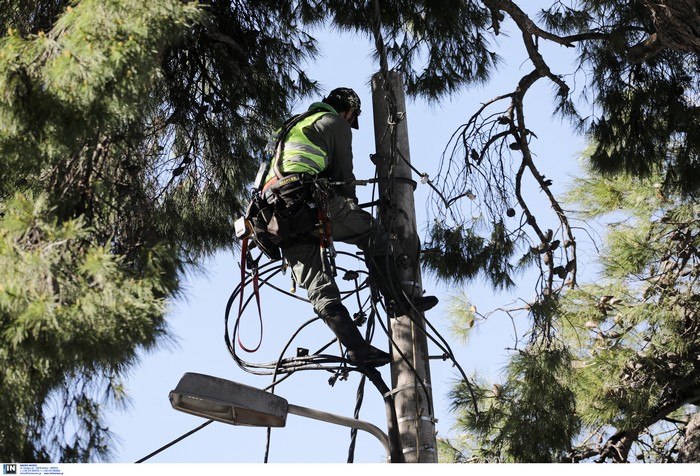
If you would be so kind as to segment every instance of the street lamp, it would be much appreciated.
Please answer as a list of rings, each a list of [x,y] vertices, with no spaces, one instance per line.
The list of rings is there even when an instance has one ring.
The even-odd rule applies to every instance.
[[[260,389],[220,378],[196,373],[185,373],[174,390],[170,391],[169,398],[174,409],[198,416],[234,425],[265,427],[285,427],[287,413],[366,431],[381,441],[387,453],[387,460],[391,461],[391,453],[388,436],[376,426],[367,422],[290,404],[283,398]]]

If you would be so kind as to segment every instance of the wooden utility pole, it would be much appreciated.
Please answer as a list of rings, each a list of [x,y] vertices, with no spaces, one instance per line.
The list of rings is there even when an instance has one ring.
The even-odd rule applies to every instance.
[[[409,297],[422,295],[422,289],[419,259],[420,242],[417,231],[414,198],[415,181],[412,180],[404,90],[400,75],[389,71],[388,78],[391,87],[386,89],[381,73],[375,74],[372,79],[372,89],[376,152],[377,176],[381,179],[379,187],[380,195],[384,200],[380,209],[380,218],[385,227],[389,227],[390,242],[403,291]],[[424,318],[421,313],[414,310],[410,315],[397,315],[390,319],[390,334],[397,348],[392,349],[391,374],[393,395],[404,462],[437,463],[437,453],[428,352]],[[390,126],[390,118],[395,125],[393,135]],[[389,118],[393,109],[397,117]],[[386,93],[393,89],[393,94]]]

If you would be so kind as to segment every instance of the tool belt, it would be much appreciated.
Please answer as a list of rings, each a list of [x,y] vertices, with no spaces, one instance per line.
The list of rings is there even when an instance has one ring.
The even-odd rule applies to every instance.
[[[270,219],[267,223],[267,230],[273,237],[273,241],[281,243],[285,240],[292,239],[302,235],[308,235],[315,230],[318,224],[318,213],[317,206],[314,196],[314,182],[305,174],[293,174],[280,179],[263,192],[263,199],[268,206],[268,212],[272,212]]]
[[[259,193],[255,193],[246,213],[246,217],[252,225],[254,239],[263,252],[271,259],[277,259],[281,257],[279,247],[290,241],[311,235],[318,227],[319,214],[317,205],[314,198],[315,182],[308,174],[291,174],[278,179],[274,178],[267,183]]]

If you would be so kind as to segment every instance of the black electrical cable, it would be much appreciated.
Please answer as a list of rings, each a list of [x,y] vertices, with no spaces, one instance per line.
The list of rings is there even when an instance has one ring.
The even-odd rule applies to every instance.
[[[385,326],[381,320],[379,320],[380,326],[387,335],[392,346],[396,351],[403,361],[408,367],[411,372],[415,375],[417,381],[422,388],[427,400],[429,404],[428,406],[432,409],[432,403],[429,392],[423,381],[417,371],[408,358],[401,350],[391,335],[388,326]]]
[[[359,419],[360,411],[364,398],[364,392],[366,380],[366,376],[364,374],[360,380],[356,394],[356,404],[353,415],[353,419]],[[347,463],[354,463],[354,454],[356,441],[358,432],[357,428],[351,428],[351,439],[348,451]]]
[[[225,313],[225,341],[228,349],[235,361],[245,370],[252,373],[262,375],[269,375],[271,372],[257,372],[251,369],[258,368],[265,368],[269,369],[275,367],[275,363],[265,364],[252,364],[239,358],[228,332],[230,311],[239,294],[253,279],[252,275],[245,278],[243,283],[236,286],[227,303]],[[283,265],[276,269],[267,269],[271,263],[267,263],[258,267],[258,278],[262,277],[260,287],[266,285],[278,291],[289,294],[268,282],[283,269]],[[348,298],[353,294],[358,292],[368,287],[367,281],[363,281],[361,285],[356,287],[354,291],[347,292],[345,296],[341,298],[343,300]],[[310,366],[313,368],[319,368],[317,364],[330,362],[326,359],[316,359],[315,364]],[[254,296],[250,295],[242,307],[242,311],[244,311]],[[234,341],[238,330],[238,325],[239,321],[237,320],[233,330]],[[338,254],[344,254],[360,260],[357,255],[343,252]],[[305,367],[294,364],[293,368],[295,371]],[[285,365],[285,370],[290,370],[290,365]],[[308,302],[308,300],[294,296],[303,301]],[[337,358],[334,359],[330,363],[337,363]],[[270,276],[266,277],[264,276],[272,272]],[[343,267],[338,269],[346,271]],[[295,362],[301,359],[293,359]],[[363,271],[358,271],[357,275]]]
[[[356,394],[356,404],[353,415],[354,419],[359,419],[360,412],[364,399],[365,386],[367,377],[364,373],[360,380]],[[370,314],[367,319],[367,326],[365,334],[365,338],[369,343],[372,340],[375,329],[375,318],[376,314],[372,305],[370,308]],[[348,451],[348,456],[347,463],[354,463],[354,451],[358,432],[357,428],[351,428],[351,439]],[[362,311],[369,301],[365,301],[364,305],[359,302],[359,293],[358,295],[358,305],[362,313]]]
[[[278,359],[278,364],[273,374],[273,383],[266,388],[271,390],[274,394],[274,388],[279,382],[276,381],[279,370],[279,365],[284,359],[283,357],[299,333],[307,326],[320,319],[319,317],[315,317],[303,324],[292,336],[282,350]],[[269,451],[271,439],[271,427],[268,427],[266,434],[266,447],[264,457],[264,463],[267,463],[269,459]],[[336,341],[336,338],[315,352],[313,356],[317,356]],[[342,365],[336,370],[341,370],[348,371],[353,369],[347,368],[347,362],[343,359],[339,359],[342,361]],[[333,370],[327,367],[324,370],[330,371]],[[285,376],[285,378],[291,375],[291,372]]]
[[[252,364],[241,359],[237,354],[234,346],[228,333],[228,323],[230,310],[240,291],[240,287],[237,287],[230,297],[226,307],[225,326],[225,340],[230,353],[236,362],[245,370],[251,372],[253,368],[266,368],[270,369],[275,368],[279,372],[280,360],[276,363],[264,364]],[[313,368],[319,368],[318,364],[323,363],[338,363],[338,357],[316,355],[308,358],[299,358],[291,359],[291,364],[284,364],[284,369],[294,371],[309,367],[302,365],[298,365],[298,362],[309,362]],[[319,318],[315,318],[301,326],[291,339],[293,340],[296,336],[304,327]],[[266,284],[276,289],[276,287],[270,285],[268,281],[276,274],[276,271],[273,275],[263,280],[262,285]],[[263,373],[257,372],[258,374],[269,375],[275,371]],[[234,325],[234,338],[238,328]],[[289,342],[282,354],[287,351]],[[326,366],[323,370],[330,370]],[[246,303],[250,302],[251,296]],[[359,288],[362,289],[365,283]]]
[[[294,340],[303,328],[319,319],[320,318],[314,318],[302,325],[292,336],[280,354],[279,362],[283,361],[283,357]],[[374,330],[374,313],[372,312],[367,320],[366,340],[371,341]],[[355,290],[348,294],[355,294],[358,299],[359,312],[364,313],[362,304],[359,298],[359,291],[369,286],[364,282],[359,286],[355,277]],[[271,428],[268,428],[267,435],[267,441],[264,461],[268,463],[269,457],[269,449],[271,438]],[[346,372],[358,369],[352,368],[348,368],[347,361],[343,361],[342,366],[335,369],[336,375],[340,372]],[[336,341],[335,339],[314,353],[317,356]],[[273,377],[273,384],[268,387],[269,388],[276,386],[276,378],[280,368],[276,368]],[[369,302],[369,298],[365,301],[365,305]],[[326,370],[331,371],[332,369],[326,367]],[[359,406],[356,410],[359,414]],[[285,378],[291,374],[285,375]],[[359,404],[361,405],[361,399]]]
[[[201,425],[175,439],[146,456],[142,458],[135,462],[137,464],[141,463],[147,460],[163,451],[202,429],[212,423],[215,420],[209,420]]]

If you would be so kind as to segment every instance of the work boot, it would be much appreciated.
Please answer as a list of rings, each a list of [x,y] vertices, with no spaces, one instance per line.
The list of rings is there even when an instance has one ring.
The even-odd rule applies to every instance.
[[[355,365],[366,365],[376,367],[389,363],[390,359],[389,354],[371,345],[365,340],[352,320],[347,310],[344,306],[341,305],[332,309],[326,309],[321,316],[323,320],[334,333],[342,345],[346,347],[348,359]]]
[[[391,300],[387,301],[387,310],[398,315],[407,315],[410,311],[415,310],[421,312],[428,311],[437,305],[439,301],[437,297],[433,296],[425,296],[415,297],[409,301],[403,296],[398,300]]]
[[[423,312],[427,311],[431,309],[437,305],[439,301],[437,297],[428,295],[430,296],[426,296],[414,297],[412,300],[412,306],[416,308],[419,311]]]
[[[439,301],[437,297],[433,296],[422,296],[414,297],[409,301],[403,293],[400,279],[393,263],[393,257],[385,255],[376,255],[368,262],[368,270],[374,282],[387,303],[394,302],[396,309],[393,311],[405,314],[414,309],[423,312],[430,310],[437,305]]]

